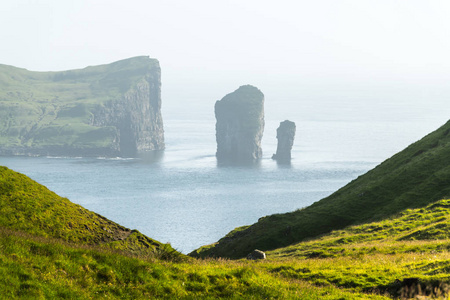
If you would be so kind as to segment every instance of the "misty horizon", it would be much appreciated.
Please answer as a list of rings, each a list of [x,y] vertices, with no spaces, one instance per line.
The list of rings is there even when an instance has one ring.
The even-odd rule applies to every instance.
[[[128,3],[105,1],[79,1],[71,3],[56,1],[21,1],[6,1],[0,9],[2,45],[0,52],[0,63],[36,71],[59,71],[109,63],[134,56],[147,55],[160,61],[162,73],[163,114],[170,117],[173,108],[186,101],[210,105],[242,85],[249,84],[256,86],[265,94],[267,117],[278,118],[278,101],[290,106],[285,109],[285,119],[298,118],[291,111],[304,111],[304,117],[323,112],[326,119],[333,114],[336,119],[365,120],[394,120],[401,117],[424,122],[431,129],[446,121],[450,109],[446,102],[450,95],[448,84],[450,77],[450,42],[447,37],[450,27],[450,4],[445,2],[401,1],[280,1],[276,3],[261,1],[229,1],[221,3],[205,1],[167,1],[161,2],[135,1]],[[328,110],[329,104],[340,102],[340,106],[332,105],[336,113]]]

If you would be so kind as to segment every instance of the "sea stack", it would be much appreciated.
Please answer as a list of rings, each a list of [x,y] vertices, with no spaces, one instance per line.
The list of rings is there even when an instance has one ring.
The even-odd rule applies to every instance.
[[[288,120],[284,120],[286,121],[281,122],[277,130],[277,138],[278,142],[276,154],[273,155],[272,158],[273,159],[280,163],[290,163],[291,159],[291,151],[293,144],[296,130],[296,126],[294,122]]]
[[[245,85],[240,87],[235,91],[225,96],[215,104],[217,150],[216,157],[219,162],[236,162],[241,163],[250,162],[254,162],[262,157],[261,141],[264,129],[264,94],[257,88],[250,85]]]

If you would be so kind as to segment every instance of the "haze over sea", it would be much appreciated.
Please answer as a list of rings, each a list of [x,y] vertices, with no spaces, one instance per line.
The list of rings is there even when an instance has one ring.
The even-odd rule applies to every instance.
[[[62,196],[127,227],[136,229],[149,236],[162,242],[169,242],[178,250],[187,253],[203,245],[213,243],[236,227],[254,223],[261,217],[269,214],[289,212],[309,205],[325,197],[447,121],[449,109],[448,102],[444,96],[429,98],[415,96],[412,101],[407,94],[386,95],[360,94],[311,95],[303,99],[277,98],[274,92],[268,92],[265,104],[266,122],[263,144],[264,158],[256,166],[218,166],[215,157],[216,146],[215,134],[214,102],[225,95],[218,93],[216,99],[200,100],[193,97],[183,99],[170,94],[167,100],[163,97],[163,110],[166,144],[166,151],[158,153],[150,153],[139,158],[75,158],[53,157],[0,157],[0,164],[25,174]],[[297,123],[297,131],[292,154],[292,165],[279,165],[270,158],[276,150],[276,128],[285,118]]]

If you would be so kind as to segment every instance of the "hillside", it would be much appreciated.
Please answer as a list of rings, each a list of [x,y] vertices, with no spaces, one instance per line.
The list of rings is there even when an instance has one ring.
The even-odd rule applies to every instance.
[[[408,208],[416,208],[425,206],[430,203],[450,196],[450,121],[443,126],[366,173],[328,197],[319,201],[308,207],[294,212],[263,217],[255,224],[238,228],[231,232],[215,244],[203,247],[195,251],[190,255],[203,257],[207,256],[237,258],[244,257],[254,249],[269,250],[288,246],[350,225],[379,220],[396,214]]]
[[[297,258],[301,259],[314,258],[328,258],[350,256],[356,257],[368,253],[389,254],[427,252],[447,252],[450,246],[450,200],[443,200],[434,202],[423,208],[407,209],[399,213],[394,217],[385,219],[381,221],[346,227],[342,230],[337,230],[314,239],[267,252],[272,259],[285,258]]]
[[[155,253],[167,252],[163,256],[177,257],[182,256],[168,245],[163,244],[145,236],[136,230],[131,230],[111,221],[68,200],[59,196],[22,174],[13,171],[5,167],[0,166],[0,227],[6,229],[17,231],[35,236],[58,239],[71,244],[97,246],[124,251],[137,256],[151,256]]]
[[[423,208],[405,210],[392,217],[379,222],[349,227],[309,241],[268,252],[268,259],[264,261],[232,260],[200,260],[190,259],[177,253],[168,245],[163,245],[84,209],[57,195],[23,175],[1,166],[0,176],[0,298],[5,299],[256,299],[407,299],[417,296],[430,296],[445,297],[449,295],[450,237],[450,200],[440,200]]]
[[[434,293],[441,297],[437,299],[448,299],[450,276],[449,270],[450,258],[450,200],[440,200],[422,208],[404,210],[395,217],[383,219],[382,221],[347,227],[342,230],[337,230],[318,238],[296,244],[283,248],[266,252],[272,263],[267,269],[271,272],[277,273],[286,278],[302,280],[321,286],[331,285],[343,288],[351,288],[356,292],[374,292],[395,298],[410,299],[417,295],[430,295]]]
[[[174,262],[157,259],[139,259],[118,253],[83,247],[69,246],[53,240],[32,237],[0,229],[0,298],[5,299],[256,299],[302,299],[306,300],[327,299],[390,299],[385,296],[355,291],[347,288],[341,288],[331,285],[319,286],[304,280],[291,279],[273,270],[280,266],[269,262],[261,264],[251,262],[207,261]]]
[[[133,156],[142,151],[164,149],[164,136],[161,112],[160,67],[157,60],[142,56],[119,61],[106,65],[92,66],[82,69],[57,72],[36,72],[0,64],[0,155],[51,155],[74,156]]]
[[[100,298],[115,299],[209,299],[214,298],[237,299],[299,299],[334,299],[342,297],[349,299],[387,299],[382,296],[364,294],[331,286],[325,287],[315,286],[307,282],[281,278],[276,272],[266,270],[253,262],[207,261],[196,261],[178,253],[168,245],[159,243],[133,230],[128,229],[70,202],[30,179],[5,167],[0,168],[0,299],[96,299]]]

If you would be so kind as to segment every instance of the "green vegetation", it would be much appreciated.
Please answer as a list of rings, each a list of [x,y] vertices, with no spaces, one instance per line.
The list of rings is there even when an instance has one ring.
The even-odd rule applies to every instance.
[[[48,155],[46,154],[87,155],[93,152],[108,155],[115,151],[118,133],[118,129],[111,124],[96,124],[95,114],[113,101],[120,100],[127,91],[131,91],[147,76],[150,70],[159,70],[158,61],[142,56],[119,61],[111,64],[89,67],[83,69],[58,72],[36,72],[5,65],[0,65],[0,154],[30,154]]]
[[[444,126],[403,150],[364,175],[358,178],[328,197],[319,201],[308,207],[291,213],[273,215],[262,218],[256,223],[241,230],[232,232],[215,244],[204,247],[192,253],[193,256],[201,256],[239,258],[245,256],[254,249],[267,250],[288,246],[346,226],[380,220],[398,213],[405,209],[423,207],[434,201],[450,197],[450,136],[450,122],[447,122]],[[444,229],[434,228],[438,231]]]
[[[304,258],[348,256],[357,257],[364,254],[373,253],[391,254],[413,252],[430,251],[441,252],[449,249],[450,231],[450,200],[441,200],[422,208],[405,210],[394,217],[377,222],[348,227],[344,230],[338,230],[317,238],[311,241],[307,241],[269,252],[272,257],[293,257]]]
[[[0,171],[0,216],[0,298],[13,299],[65,298],[70,299],[146,299],[150,298],[169,299],[210,299],[215,298],[238,299],[382,299],[420,295],[447,296],[450,273],[450,240],[448,230],[450,223],[450,200],[441,200],[423,208],[403,210],[394,217],[378,222],[349,227],[343,230],[335,231],[316,239],[268,252],[266,261],[228,260],[218,259],[198,260],[181,255],[167,245],[161,244],[134,231],[130,231],[57,195],[23,175],[1,166]],[[416,286],[408,285],[408,281],[416,282]]]
[[[182,258],[180,254],[167,245],[162,244],[143,235],[137,231],[126,228],[80,206],[71,202],[67,199],[59,196],[22,174],[13,171],[5,167],[0,166],[0,227],[37,236],[56,238],[65,242],[74,243],[78,245],[94,245],[112,249],[127,250],[130,254],[150,256],[158,252],[160,256],[175,258]]]
[[[111,298],[140,299],[156,298],[175,299],[209,299],[214,298],[245,299],[336,299],[340,298],[351,299],[369,298],[374,299],[384,299],[385,297],[357,292],[332,286],[316,286],[305,281],[283,277],[273,270],[277,265],[246,261],[209,260],[205,261],[192,259],[173,250],[169,245],[165,245],[121,226],[62,198],[25,176],[0,166],[0,298],[5,299],[23,298],[27,299],[52,298],[85,299]]]
[[[450,200],[441,200],[419,209],[408,209],[400,213],[395,217],[372,223],[349,227],[343,230],[334,231],[316,239],[268,252],[268,256],[279,265],[267,267],[271,270],[289,278],[302,279],[315,284],[331,284],[342,287],[351,287],[357,291],[371,291],[388,292],[393,295],[398,295],[402,286],[395,280],[407,278],[417,278],[422,285],[424,290],[439,287],[441,293],[448,292],[448,284],[450,280]]]
[[[90,248],[69,246],[53,240],[32,238],[16,232],[0,230],[0,298],[5,299],[23,298],[28,299],[53,299],[57,298],[68,299],[209,299],[217,298],[238,299],[342,299],[385,299],[385,297],[354,292],[332,286],[316,286],[302,280],[292,279],[281,276],[265,265],[248,262],[209,261],[171,262],[155,259],[138,259],[119,253]]]

